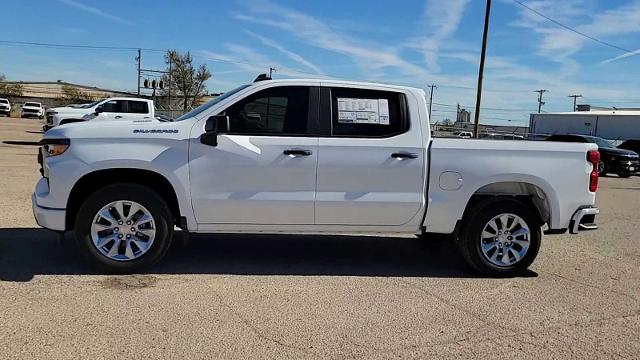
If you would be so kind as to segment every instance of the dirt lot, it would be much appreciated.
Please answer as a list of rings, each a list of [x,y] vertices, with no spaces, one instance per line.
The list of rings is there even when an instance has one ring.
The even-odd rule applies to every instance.
[[[526,276],[510,279],[479,279],[464,265],[450,243],[434,241],[425,243],[413,238],[278,236],[197,236],[188,247],[175,246],[162,264],[149,274],[116,277],[99,275],[78,260],[69,235],[63,243],[52,233],[37,227],[32,217],[30,195],[37,178],[36,147],[28,143],[39,140],[40,121],[0,118],[0,353],[0,358],[333,358],[585,358],[639,358],[640,348],[640,177],[601,179],[599,231],[573,236],[546,236],[540,255]]]

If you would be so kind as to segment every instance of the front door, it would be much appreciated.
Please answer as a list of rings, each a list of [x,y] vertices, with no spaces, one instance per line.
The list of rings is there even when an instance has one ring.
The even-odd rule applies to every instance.
[[[190,153],[190,176],[192,203],[198,224],[262,224],[266,225],[313,224],[318,148],[318,137],[310,134],[309,127],[310,91],[309,87],[271,87],[252,94],[227,108],[223,113],[229,116],[229,134],[218,134],[218,145],[212,146],[202,144],[197,137],[191,140]]]

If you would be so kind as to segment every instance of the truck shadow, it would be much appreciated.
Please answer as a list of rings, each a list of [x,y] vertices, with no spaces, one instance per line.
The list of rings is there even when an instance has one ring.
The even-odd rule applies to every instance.
[[[426,277],[472,278],[477,276],[463,261],[451,242],[439,239],[423,240],[412,238],[366,236],[333,236],[249,235],[220,234],[216,235],[192,235],[188,245],[183,246],[180,241],[176,241],[164,260],[149,272],[155,274],[201,274],[339,276]],[[60,241],[57,234],[44,229],[26,228],[0,228],[0,280],[22,282],[31,281],[35,275],[78,275],[101,274],[83,262],[76,250],[71,233],[67,235],[64,241]],[[528,277],[538,276],[535,272],[530,271],[522,275]]]

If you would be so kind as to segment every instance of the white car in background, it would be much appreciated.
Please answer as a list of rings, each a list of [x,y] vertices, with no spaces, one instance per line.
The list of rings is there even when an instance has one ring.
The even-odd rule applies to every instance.
[[[42,130],[46,131],[52,128],[69,123],[97,120],[137,120],[143,122],[151,122],[155,120],[155,109],[154,102],[150,100],[138,98],[108,98],[99,100],[89,104],[79,105],[74,105],[49,109],[46,114],[47,120]]]
[[[453,136],[458,138],[462,138],[469,139],[473,137],[473,133],[468,131],[458,131],[453,133]]]
[[[44,119],[45,110],[41,103],[33,102],[26,102],[22,105],[21,112],[21,117],[23,118],[32,117],[36,117],[40,119]]]
[[[0,98],[0,114],[7,115],[5,116],[10,116],[11,109],[11,105],[8,99],[4,98]]]

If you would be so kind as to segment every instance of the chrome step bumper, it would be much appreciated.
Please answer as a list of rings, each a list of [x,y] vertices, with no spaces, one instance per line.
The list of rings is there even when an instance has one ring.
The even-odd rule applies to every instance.
[[[578,210],[575,212],[571,220],[570,227],[570,231],[572,234],[576,234],[580,231],[590,230],[594,230],[598,228],[598,226],[595,222],[595,216],[600,213],[598,207],[587,207]]]

